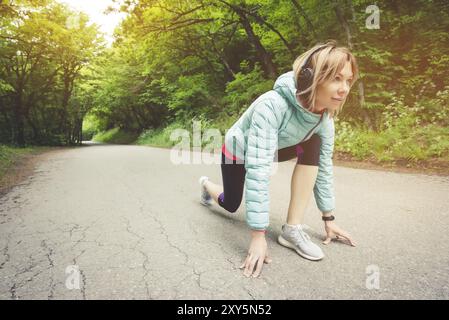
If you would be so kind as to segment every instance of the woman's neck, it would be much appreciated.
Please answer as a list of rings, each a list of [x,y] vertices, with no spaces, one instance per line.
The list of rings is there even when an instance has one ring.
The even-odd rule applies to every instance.
[[[321,108],[323,109],[315,108],[317,109],[311,112],[318,114],[323,114],[326,110],[326,108]]]
[[[297,96],[297,99],[298,101],[301,105],[302,106],[308,110],[309,110],[309,106],[305,100],[300,96]],[[326,108],[322,108],[315,106],[315,109],[312,111],[310,112],[317,114],[323,114],[326,110]]]

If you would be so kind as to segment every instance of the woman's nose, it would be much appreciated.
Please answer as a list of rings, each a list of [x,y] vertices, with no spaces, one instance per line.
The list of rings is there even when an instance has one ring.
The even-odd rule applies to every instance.
[[[346,82],[342,82],[342,83],[339,88],[339,93],[346,94],[348,93],[350,88],[349,89],[349,84]]]

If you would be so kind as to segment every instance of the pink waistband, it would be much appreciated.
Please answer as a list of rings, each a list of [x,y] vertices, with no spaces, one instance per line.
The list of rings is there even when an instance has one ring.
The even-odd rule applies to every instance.
[[[223,144],[222,148],[222,152],[228,159],[235,160],[242,160],[238,158],[231,153],[226,149],[225,144]]]

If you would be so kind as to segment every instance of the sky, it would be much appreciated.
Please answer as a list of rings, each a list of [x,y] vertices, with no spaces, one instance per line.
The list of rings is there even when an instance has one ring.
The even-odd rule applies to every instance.
[[[105,14],[103,13],[107,7],[115,4],[110,0],[55,0],[58,2],[67,4],[74,9],[78,11],[82,11],[86,13],[90,18],[91,22],[98,24],[100,26],[100,30],[106,34],[105,38],[111,46],[113,39],[112,35],[115,28],[125,16],[125,13],[113,13]]]

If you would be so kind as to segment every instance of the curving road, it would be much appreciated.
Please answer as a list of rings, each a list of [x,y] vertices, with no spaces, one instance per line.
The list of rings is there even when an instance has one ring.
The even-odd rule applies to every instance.
[[[338,242],[322,245],[323,228],[319,212],[312,198],[305,220],[312,239],[322,247],[327,257],[319,262],[311,262],[301,258],[294,252],[279,245],[275,241],[288,209],[290,176],[295,162],[281,163],[271,182],[271,219],[267,242],[274,262],[265,266],[260,279],[246,279],[238,268],[247,250],[249,235],[244,219],[244,201],[236,214],[226,213],[221,207],[205,208],[198,203],[198,176],[207,174],[214,182],[221,182],[220,165],[193,164],[175,165],[170,160],[170,150],[137,146],[90,145],[50,152],[41,159],[32,175],[0,199],[0,299],[335,299],[449,299],[449,177],[376,171],[335,167],[335,181],[337,205],[336,215],[340,226],[351,232],[359,246],[353,248]]]

